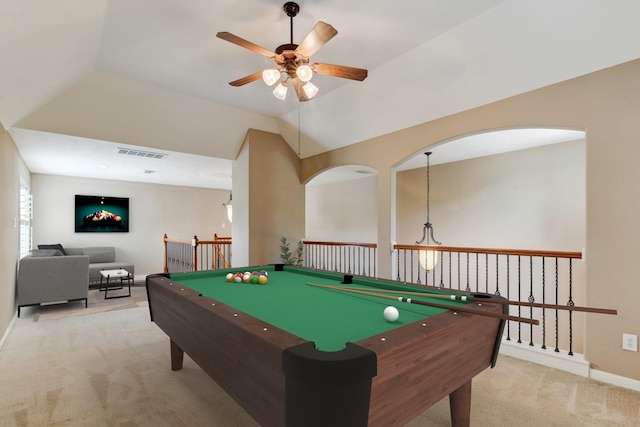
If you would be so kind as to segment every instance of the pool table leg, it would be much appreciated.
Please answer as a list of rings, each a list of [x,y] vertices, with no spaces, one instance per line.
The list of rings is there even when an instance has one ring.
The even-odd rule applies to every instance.
[[[452,427],[469,427],[470,423],[471,395],[471,379],[464,384],[449,395],[451,418]]]
[[[183,366],[183,360],[184,352],[171,338],[170,341],[171,366],[172,371],[176,371],[181,370]]]

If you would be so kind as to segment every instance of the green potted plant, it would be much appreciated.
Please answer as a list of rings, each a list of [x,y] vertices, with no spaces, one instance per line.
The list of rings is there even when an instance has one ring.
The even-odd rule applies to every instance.
[[[304,247],[302,240],[298,241],[296,248],[292,253],[289,242],[287,241],[286,237],[282,237],[280,241],[280,253],[281,259],[285,264],[292,265],[298,267],[303,266],[303,253]]]

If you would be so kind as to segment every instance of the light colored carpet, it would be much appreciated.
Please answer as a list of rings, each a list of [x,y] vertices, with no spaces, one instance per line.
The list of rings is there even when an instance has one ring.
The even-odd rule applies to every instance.
[[[258,426],[250,417],[186,356],[183,370],[174,373],[170,368],[169,341],[166,335],[150,320],[143,287],[134,287],[134,297],[103,301],[102,294],[93,295],[88,310],[81,303],[52,307],[23,309],[22,317],[16,321],[0,352],[0,426],[219,426]],[[472,426],[560,426],[565,427],[640,426],[640,393],[611,386],[502,355],[495,369],[483,371],[473,382]],[[448,399],[444,399],[407,425],[411,427],[450,426]]]
[[[32,313],[34,321],[50,320],[76,316],[81,316],[95,313],[132,308],[142,306],[148,306],[145,285],[133,286],[131,289],[131,297],[111,298],[112,296],[125,295],[129,292],[126,287],[121,290],[110,290],[108,294],[109,299],[104,298],[105,294],[97,289],[90,289],[88,293],[88,303],[86,309],[84,301],[75,301],[68,303],[46,305],[38,307],[24,307],[21,311],[21,317]]]

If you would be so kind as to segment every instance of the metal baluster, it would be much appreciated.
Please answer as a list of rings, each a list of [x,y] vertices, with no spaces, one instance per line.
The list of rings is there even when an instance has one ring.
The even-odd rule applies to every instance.
[[[521,257],[522,256],[518,255],[518,301],[521,301]],[[518,322],[518,338],[517,342],[522,344],[521,337],[521,327],[522,323]],[[518,306],[518,317],[521,317],[521,306]]]
[[[559,304],[559,274],[558,259],[556,256],[555,261],[555,305]],[[559,352],[559,316],[558,318],[559,311],[557,308],[555,311],[555,352]]]
[[[569,311],[569,355],[572,356],[573,354],[573,328],[572,319],[573,311]],[[569,259],[569,300],[567,304],[569,306],[575,306],[574,302],[572,298],[572,259]]]
[[[448,256],[449,260],[448,265],[449,276],[448,281],[448,287],[452,289],[452,252],[448,251]]]
[[[507,295],[506,297],[508,301],[510,298],[510,255],[507,255],[507,261],[506,259],[507,265]],[[509,341],[511,340],[510,333],[510,326],[511,322],[506,322],[507,332],[507,336],[506,340]],[[510,311],[509,307],[508,309],[508,313]]]
[[[461,282],[461,274],[460,258],[461,256],[460,252],[456,252],[457,258],[457,289],[460,290]]]
[[[489,289],[488,284],[489,280],[488,276],[489,266],[489,253],[485,254],[485,293],[489,294]]]
[[[529,257],[530,279],[530,293],[528,299],[529,302],[532,303],[535,301],[533,293],[533,257],[531,256]],[[533,341],[533,326],[534,325],[530,324],[530,341],[529,346],[533,347],[534,346]],[[533,319],[533,307],[530,307],[529,312],[530,310],[530,319]]]
[[[496,296],[500,296],[499,285],[499,254],[496,254],[496,289],[495,294]]]
[[[545,304],[546,302],[546,257],[542,257],[542,303]],[[541,348],[546,350],[546,310],[542,308],[542,344]]]
[[[444,286],[444,272],[445,256],[444,252],[440,252],[439,254],[439,258],[440,262],[433,267],[434,286],[435,285],[437,281],[437,285],[441,288],[445,287]],[[436,278],[439,277],[439,280]],[[439,270],[439,274],[438,272],[437,270]]]
[[[469,273],[469,254],[467,251],[466,256],[466,266],[467,264],[466,271],[466,277],[467,279],[465,291],[470,292]]]

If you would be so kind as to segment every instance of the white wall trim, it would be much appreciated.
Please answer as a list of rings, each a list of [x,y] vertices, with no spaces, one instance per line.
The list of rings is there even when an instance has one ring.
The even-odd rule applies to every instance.
[[[501,344],[500,353],[513,357],[567,372],[584,377],[589,377],[590,363],[584,359],[583,355],[575,353],[572,357],[565,351],[556,352],[551,348],[543,349],[538,346],[531,347],[527,344],[519,344],[512,340],[510,341],[503,339]]]
[[[0,339],[0,349],[1,351],[6,341],[12,330],[14,324],[17,318],[17,311],[14,311],[14,315],[6,330],[4,334]]]
[[[620,376],[606,372],[593,369],[591,371],[591,378],[597,381],[610,384],[640,392],[640,381]]]
[[[557,352],[552,349],[542,349],[538,346],[533,348],[527,344],[519,344],[512,340],[510,341],[503,339],[501,343],[500,354],[516,358],[560,370],[591,379],[616,386],[636,391],[640,391],[640,381],[602,371],[591,369],[590,362],[584,359],[584,355],[575,352],[572,357],[564,350]]]

